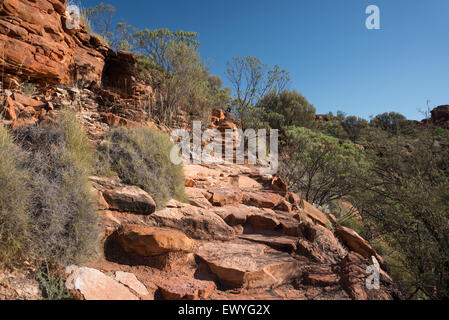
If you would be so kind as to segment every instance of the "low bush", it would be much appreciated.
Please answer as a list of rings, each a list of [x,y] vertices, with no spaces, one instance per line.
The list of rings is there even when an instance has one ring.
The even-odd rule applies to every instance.
[[[173,145],[168,137],[164,134],[148,127],[132,129],[119,128],[111,130],[106,136],[104,141],[99,148],[101,161],[105,163],[121,178],[124,183],[135,185],[140,187],[150,194],[155,201],[159,209],[164,207],[167,201],[173,198],[180,200],[184,200],[184,189],[185,179],[181,165],[174,165],[170,159],[170,152]]]
[[[11,266],[19,262],[24,256],[30,244],[29,239],[29,218],[27,214],[27,200],[30,194],[26,184],[29,177],[27,170],[20,167],[20,161],[21,151],[13,143],[13,138],[4,128],[0,126],[0,223],[0,267],[7,265]]]
[[[72,114],[63,111],[56,126],[45,128],[37,125],[18,129],[16,133],[16,141],[26,153],[22,159],[22,166],[28,168],[30,175],[28,182],[31,191],[27,210],[29,218],[32,222],[30,256],[41,262],[45,261],[55,265],[60,264],[65,265],[82,262],[95,251],[98,238],[98,229],[97,216],[88,178],[92,170],[93,155],[87,138]]]

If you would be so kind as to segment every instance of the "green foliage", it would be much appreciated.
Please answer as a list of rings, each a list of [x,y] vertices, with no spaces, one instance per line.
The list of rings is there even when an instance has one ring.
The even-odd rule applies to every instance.
[[[373,238],[381,238],[399,254],[393,255],[395,262],[395,270],[398,282],[408,289],[409,293],[417,291],[432,299],[447,299],[449,295],[449,191],[449,173],[447,161],[449,154],[448,148],[438,141],[434,135],[424,132],[414,143],[405,148],[395,140],[385,142],[377,156],[371,157],[375,167],[366,177],[351,201],[363,216]]]
[[[107,4],[101,3],[94,7],[90,7],[83,10],[82,15],[82,20],[88,29],[89,32],[93,34],[95,32],[97,36],[105,42],[111,45],[113,42],[114,35],[113,31],[113,18],[116,12],[116,10],[114,6]]]
[[[175,71],[176,66],[173,63],[173,44],[176,44],[177,49],[183,47],[181,43],[187,47],[191,47],[195,52],[199,46],[199,41],[197,40],[198,34],[194,32],[188,32],[181,30],[174,32],[168,29],[160,29],[154,30],[144,29],[143,31],[135,30],[132,36],[132,42],[134,46],[133,51],[137,52],[148,57],[158,65],[170,72]]]
[[[184,188],[185,180],[182,165],[174,165],[170,159],[170,153],[173,145],[167,136],[160,132],[148,127],[130,129],[120,128],[112,130],[107,134],[99,149],[102,161],[108,163],[112,170],[117,173],[124,183],[136,185],[148,192],[155,201],[159,209],[164,207],[167,201],[173,198],[180,200],[184,200]]]
[[[0,126],[0,223],[0,267],[7,266],[13,266],[22,261],[25,257],[30,244],[29,239],[30,220],[27,214],[27,200],[30,194],[30,190],[27,186],[29,175],[26,169],[22,168],[20,164],[20,159],[23,155],[21,151],[13,143],[13,138],[4,128]]]
[[[377,127],[395,134],[398,134],[404,121],[406,120],[405,116],[395,112],[389,112],[391,113],[386,113],[380,114],[375,117],[371,120],[370,125]]]
[[[51,272],[48,263],[45,263],[44,267],[39,270],[37,274],[37,278],[39,282],[44,290],[45,300],[51,300],[53,301],[69,299],[73,298],[73,295],[68,290],[65,285],[62,275],[55,275],[54,272]]]
[[[276,94],[284,90],[290,80],[289,73],[276,65],[271,69],[257,58],[249,56],[243,58],[239,56],[228,61],[226,75],[232,86],[235,92],[234,105],[242,120],[250,117],[245,114],[248,108],[257,104],[260,99],[273,90]],[[249,128],[244,124],[244,128]]]
[[[363,151],[353,144],[349,142],[341,142],[337,139],[305,128],[295,127],[288,127],[285,132],[287,141],[286,145],[283,151],[283,159],[280,164],[280,174],[290,182],[293,191],[302,194],[305,199],[309,202],[320,205],[326,204],[334,200],[343,198],[351,193],[359,178],[367,174],[370,168],[370,164],[367,160]]]
[[[33,83],[29,82],[22,84],[22,90],[25,94],[26,95],[30,97],[34,95],[36,92],[36,87]]]
[[[97,216],[93,199],[91,198],[90,185],[88,177],[92,170],[92,152],[87,138],[72,114],[68,112],[62,112],[57,126],[48,128],[33,126],[22,128],[16,131],[17,142],[27,154],[22,158],[23,166],[29,169],[30,174],[29,185],[32,191],[29,200],[28,212],[32,225],[32,229],[30,233],[32,245],[28,255],[38,261],[47,261],[55,265],[61,264],[65,265],[82,262],[95,251],[98,237],[98,231]]]
[[[262,98],[257,105],[261,110],[261,116],[268,123],[271,128],[278,129],[288,126],[292,126],[312,128],[315,126],[315,108],[300,94],[296,91],[284,90],[278,94],[273,90]]]
[[[348,139],[348,135],[345,129],[343,128],[342,121],[337,119],[333,119],[329,121],[319,121],[317,125],[317,129],[321,132],[326,135],[332,136],[342,140],[346,140]]]
[[[365,119],[353,116],[347,116],[342,122],[342,126],[343,128],[346,132],[349,139],[353,142],[357,142],[357,141],[360,137],[361,133],[363,129],[368,127],[368,123]]]

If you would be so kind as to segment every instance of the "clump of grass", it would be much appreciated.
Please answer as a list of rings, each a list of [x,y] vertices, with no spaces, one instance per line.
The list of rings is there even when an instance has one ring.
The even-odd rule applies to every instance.
[[[29,185],[32,191],[29,198],[28,213],[33,225],[31,238],[32,242],[31,254],[39,261],[47,261],[56,265],[65,265],[82,262],[95,251],[98,235],[98,229],[97,216],[88,178],[93,166],[93,154],[87,138],[72,113],[66,111],[61,113],[58,124],[54,127],[44,128],[37,125],[16,130],[17,141],[26,153],[22,160],[23,164],[30,172]]]
[[[28,181],[29,177],[28,171],[20,166],[21,151],[13,143],[13,138],[4,128],[0,126],[0,267],[7,266],[12,266],[22,261],[25,256],[30,244],[30,220],[27,214],[27,199],[29,198],[30,192],[26,182]]]
[[[142,127],[133,129],[119,128],[111,130],[105,137],[104,142],[100,145],[99,149],[101,161],[106,163],[113,171],[117,173],[124,183],[135,185],[140,187],[150,194],[156,203],[158,209],[163,208],[169,199],[174,198],[181,201],[185,200],[184,191],[185,179],[182,166],[173,164],[170,159],[170,154],[173,144],[166,135],[149,127]]]

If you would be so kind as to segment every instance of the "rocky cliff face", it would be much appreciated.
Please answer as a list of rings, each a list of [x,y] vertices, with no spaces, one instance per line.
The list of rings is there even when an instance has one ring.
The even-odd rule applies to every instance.
[[[0,5],[0,62],[2,66],[3,78],[6,83],[19,83],[23,81],[29,81],[40,84],[67,84],[79,81],[92,81],[101,82],[101,77],[106,58],[111,50],[96,37],[88,34],[84,28],[76,29],[66,29],[66,0],[1,0]]]

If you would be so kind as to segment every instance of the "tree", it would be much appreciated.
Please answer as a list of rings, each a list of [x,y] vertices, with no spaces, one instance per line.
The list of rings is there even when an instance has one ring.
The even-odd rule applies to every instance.
[[[113,30],[113,18],[116,12],[116,10],[114,6],[108,4],[100,3],[99,5],[85,9],[83,14],[87,20],[86,23],[89,28],[93,28],[93,31],[100,35],[110,46],[113,42],[114,35]]]
[[[362,181],[357,193],[353,195],[351,202],[363,216],[365,224],[374,239],[378,238],[387,244],[390,250],[382,253],[394,278],[409,294],[409,298],[417,297],[435,299],[448,299],[449,293],[449,172],[447,160],[449,156],[449,135],[441,135],[437,132],[433,133],[422,132],[421,136],[412,144],[405,148],[394,139],[385,139],[382,146],[372,155],[373,169]]]
[[[270,69],[257,58],[249,56],[244,58],[239,57],[234,58],[230,61],[228,61],[226,75],[230,82],[234,90],[235,96],[235,107],[240,116],[244,116],[245,109],[251,106],[255,106],[260,99],[269,92],[273,91],[278,93],[284,90],[290,80],[288,72],[280,69],[280,67],[276,65]]]
[[[162,67],[167,71],[172,72],[174,67],[172,63],[173,59],[169,55],[169,51],[171,43],[185,44],[195,50],[197,50],[199,46],[198,34],[194,32],[188,32],[180,30],[173,32],[168,29],[161,29],[153,30],[145,29],[140,31],[136,31],[133,35],[133,41],[134,51],[146,56]]]
[[[289,127],[286,131],[287,144],[283,149],[283,159],[280,165],[280,175],[290,182],[292,191],[302,194],[305,200],[315,204],[322,205],[329,203],[334,200],[341,199],[352,194],[353,190],[361,176],[365,176],[370,168],[370,164],[362,150],[354,144],[349,142],[341,142],[337,139],[305,128],[295,127]]]
[[[386,113],[380,114],[375,117],[371,120],[370,125],[381,128],[382,129],[394,134],[398,134],[402,124],[406,119],[406,117],[401,114],[394,112],[389,112],[391,113]]]
[[[294,90],[292,91],[284,90],[278,94],[274,89],[266,95],[259,101],[257,105],[262,111],[262,115],[266,120],[271,128],[278,129],[288,126],[294,126],[311,128],[315,126],[315,107],[309,103],[306,98]]]
[[[347,116],[342,122],[342,126],[346,132],[349,138],[352,142],[356,142],[359,138],[362,131],[362,130],[368,126],[368,121],[362,118],[361,118],[354,116]]]

